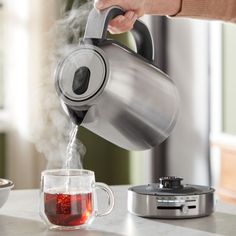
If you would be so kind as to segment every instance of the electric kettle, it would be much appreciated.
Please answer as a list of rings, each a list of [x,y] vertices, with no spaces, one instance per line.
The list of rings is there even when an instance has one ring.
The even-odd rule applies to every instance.
[[[153,43],[151,35],[146,25],[139,20],[137,20],[131,32],[136,42],[137,53],[115,41],[106,38],[107,32],[107,27],[110,20],[120,14],[124,14],[123,10],[117,7],[112,7],[99,12],[94,8],[90,13],[88,18],[84,37],[80,42],[77,48],[59,61],[55,73],[55,86],[64,109],[74,123],[82,126],[116,145],[128,150],[143,150],[150,149],[163,141],[169,136],[175,125],[177,118],[179,107],[179,101],[178,92],[175,85],[168,77],[153,64]]]

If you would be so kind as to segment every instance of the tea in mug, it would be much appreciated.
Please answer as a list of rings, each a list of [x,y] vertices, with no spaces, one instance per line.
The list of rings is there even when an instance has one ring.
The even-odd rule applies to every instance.
[[[74,194],[60,193],[44,193],[44,209],[46,216],[50,223],[60,226],[77,226],[85,224],[92,213],[92,193],[90,192],[88,193],[78,193]]]

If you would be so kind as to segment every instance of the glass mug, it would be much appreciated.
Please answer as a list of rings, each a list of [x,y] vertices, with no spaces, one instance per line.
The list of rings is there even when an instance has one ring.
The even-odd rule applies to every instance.
[[[49,229],[69,230],[78,229],[89,225],[97,217],[106,215],[110,213],[114,206],[114,197],[110,188],[105,183],[96,183],[95,180],[94,172],[92,171],[80,169],[59,169],[55,170],[47,170],[41,173],[41,184],[40,215],[45,223],[48,225]],[[98,212],[97,204],[96,189],[99,188],[106,192],[108,197],[108,206],[105,212]]]

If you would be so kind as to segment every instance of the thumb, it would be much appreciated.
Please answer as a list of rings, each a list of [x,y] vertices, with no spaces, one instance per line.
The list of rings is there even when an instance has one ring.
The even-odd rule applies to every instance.
[[[113,6],[117,5],[115,6],[120,6],[122,9],[124,4],[123,2],[125,1],[119,0],[96,0],[95,2],[95,6],[98,10],[102,10],[109,7]]]

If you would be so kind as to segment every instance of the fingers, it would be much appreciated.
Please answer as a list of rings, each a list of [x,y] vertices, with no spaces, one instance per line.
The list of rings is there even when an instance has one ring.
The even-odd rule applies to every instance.
[[[116,5],[122,7],[123,9],[124,5],[123,7],[124,3],[124,1],[120,0],[96,0],[95,2],[95,6],[98,10],[102,10],[109,7]]]
[[[132,29],[135,22],[137,20],[138,16],[135,12],[130,10],[125,13],[125,15],[120,15],[110,21],[108,28],[109,32],[113,34],[117,34],[122,33],[128,31]],[[127,6],[125,6],[125,2],[127,1],[121,0],[96,0],[95,3],[95,7],[99,10],[101,10],[115,5],[119,6],[124,9],[126,9],[128,10]]]
[[[111,21],[110,22],[108,28],[109,32],[113,34],[117,34],[121,33],[126,32],[132,29],[134,24],[138,17],[136,13],[133,11],[127,11],[124,16],[122,15],[120,15],[115,18]]]

